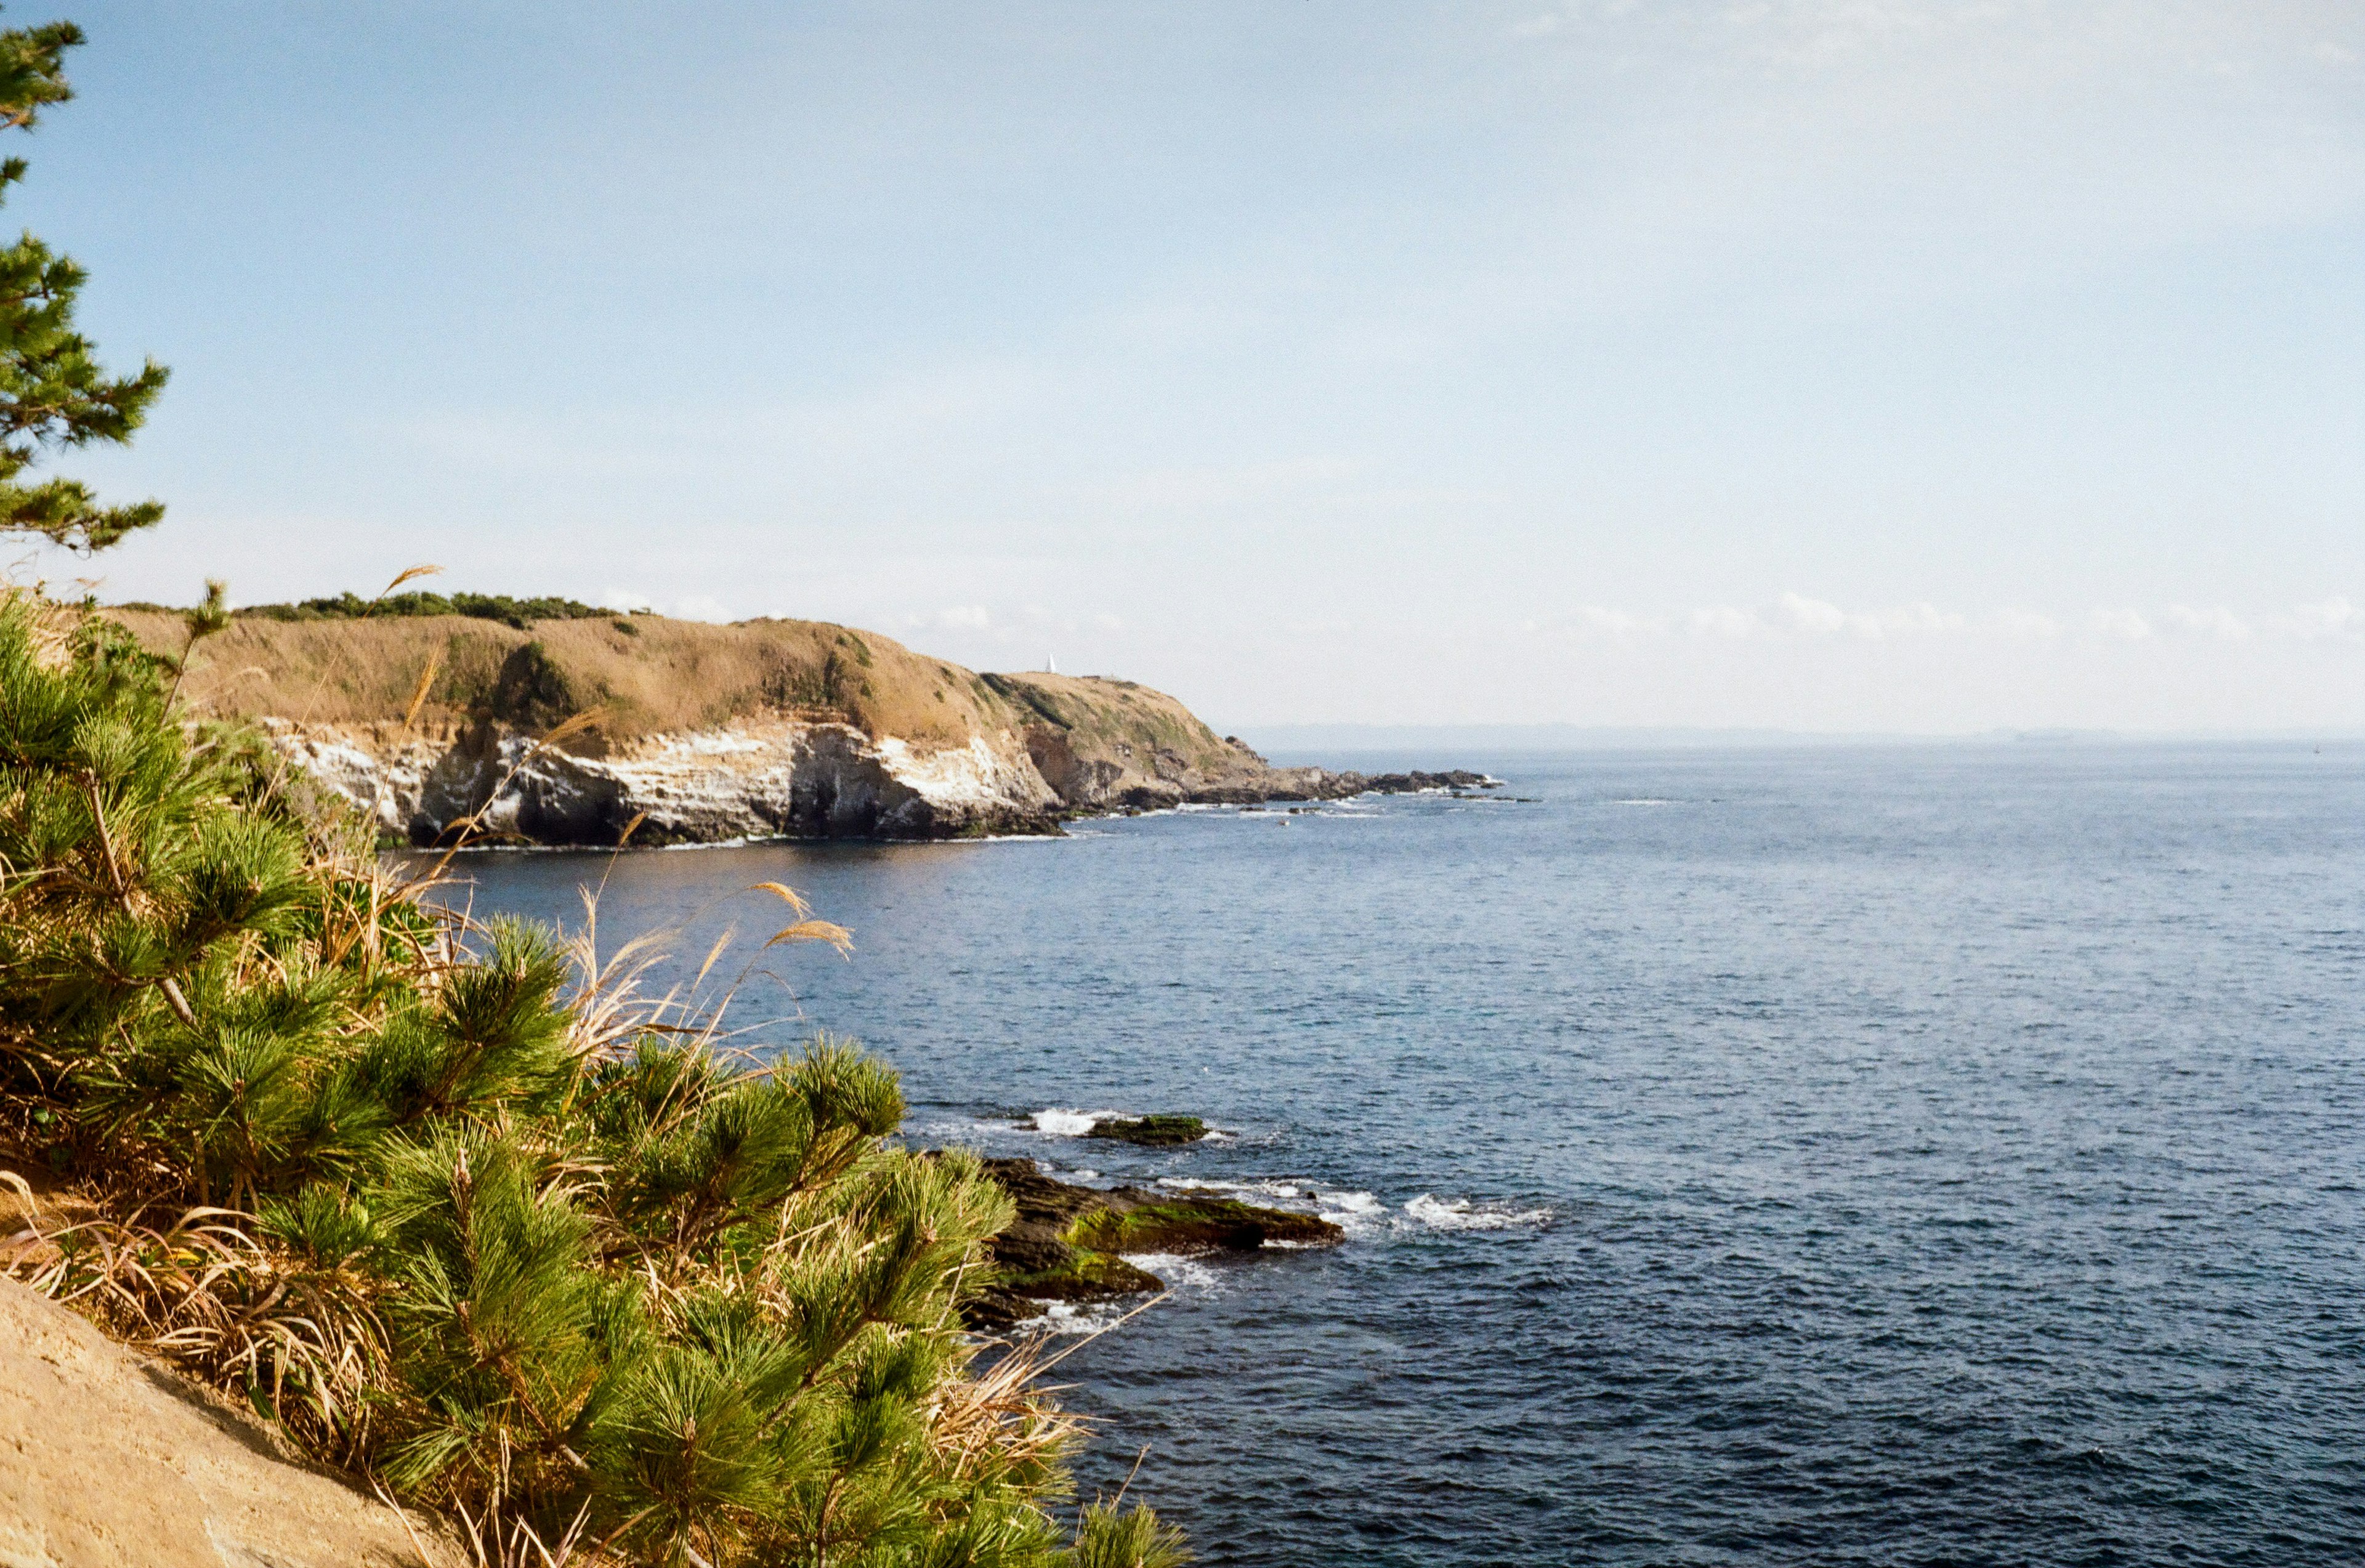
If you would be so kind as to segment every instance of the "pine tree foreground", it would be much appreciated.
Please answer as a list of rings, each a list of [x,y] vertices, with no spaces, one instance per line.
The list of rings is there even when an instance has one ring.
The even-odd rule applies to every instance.
[[[109,376],[96,361],[95,345],[74,328],[74,310],[86,274],[80,265],[28,232],[0,251],[0,532],[32,533],[76,550],[97,551],[162,520],[164,508],[154,499],[107,508],[82,482],[59,476],[30,483],[25,474],[47,449],[129,441],[167,381],[167,369],[151,360],[133,376]],[[81,28],[67,21],[0,31],[0,129],[31,129],[41,109],[73,96],[62,63],[64,50],[84,41]],[[27,174],[26,160],[12,157],[0,163],[0,196]]]
[[[1010,1203],[967,1154],[924,1158],[889,1143],[904,1108],[893,1073],[846,1044],[817,1038],[799,1058],[767,1069],[723,1049],[721,1010],[640,996],[646,948],[600,961],[595,944],[511,923],[479,926],[428,905],[250,729],[190,723],[175,703],[189,649],[229,622],[222,587],[210,583],[180,660],[152,656],[95,611],[0,588],[0,1183],[18,1189],[34,1218],[0,1243],[0,1270],[236,1393],[308,1450],[399,1497],[449,1512],[481,1564],[1169,1567],[1185,1553],[1149,1510],[1088,1506],[1070,1534],[1053,1518],[1077,1424],[1030,1388],[1037,1363],[1023,1349],[982,1365],[954,1313]],[[43,448],[128,440],[166,378],[161,366],[110,379],[72,322],[82,271],[28,234],[0,252],[0,527],[95,551],[162,517],[158,502],[105,509],[76,481],[19,482]],[[0,32],[0,129],[71,95],[60,62],[81,31],[62,23]],[[826,924],[800,918],[774,940],[843,937]]]
[[[166,697],[170,668],[103,618],[17,594],[0,605],[0,1166],[32,1164],[80,1203],[76,1222],[38,1226],[0,1247],[6,1271],[230,1388],[322,1458],[466,1522],[492,1560],[528,1535],[578,1560],[658,1564],[1037,1564],[1144,1568],[1182,1561],[1178,1540],[1144,1509],[1085,1508],[1070,1539],[1052,1516],[1075,1423],[1029,1390],[1024,1351],[981,1369],[953,1309],[1010,1204],[969,1155],[921,1156],[891,1144],[903,1102],[887,1068],[825,1037],[773,1070],[734,1061],[718,1044],[719,1015],[641,1000],[633,981],[646,956],[611,958],[521,924],[469,924],[390,880],[363,834],[326,826],[251,732],[184,725]],[[789,931],[827,939],[835,929],[801,919]]]

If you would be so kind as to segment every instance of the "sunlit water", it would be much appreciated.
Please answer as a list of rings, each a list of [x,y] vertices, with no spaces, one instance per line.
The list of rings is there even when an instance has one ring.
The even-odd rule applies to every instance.
[[[1175,1295],[1059,1369],[1100,1435],[1080,1467],[1086,1490],[1113,1489],[1148,1447],[1132,1491],[1187,1527],[1205,1561],[1250,1563],[2356,1562],[2365,1549],[2365,750],[1999,746],[1374,760],[1487,765],[1538,804],[1399,799],[1297,816],[1205,812],[1086,824],[1066,842],[471,856],[476,907],[578,919],[577,884],[605,877],[604,934],[676,924],[690,966],[725,924],[760,939],[779,913],[749,883],[784,879],[857,933],[856,958],[772,955],[805,1023],[860,1036],[902,1071],[914,1143],[965,1143],[1114,1180],[1244,1183],[1348,1225],[1343,1249],[1168,1267]],[[1199,1113],[1231,1137],[1161,1154],[1013,1127],[1048,1108]],[[779,988],[743,991],[745,1016],[784,1009]]]

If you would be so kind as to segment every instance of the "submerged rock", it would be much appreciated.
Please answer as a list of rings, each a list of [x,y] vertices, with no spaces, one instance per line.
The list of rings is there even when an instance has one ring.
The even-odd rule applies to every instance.
[[[1084,1135],[1089,1137],[1116,1140],[1147,1147],[1173,1147],[1196,1141],[1206,1136],[1206,1127],[1199,1117],[1175,1114],[1151,1114],[1138,1118],[1106,1118],[1094,1122]]]
[[[1040,1315],[1044,1303],[1102,1301],[1163,1289],[1163,1282],[1122,1256],[1126,1253],[1195,1256],[1250,1253],[1276,1243],[1297,1247],[1336,1245],[1345,1238],[1339,1226],[1312,1215],[1251,1205],[1227,1198],[1171,1194],[1129,1186],[1103,1192],[1045,1177],[1028,1159],[988,1159],[983,1167],[1017,1204],[1017,1217],[990,1244],[995,1277],[961,1305],[965,1319],[975,1328],[995,1331]]]

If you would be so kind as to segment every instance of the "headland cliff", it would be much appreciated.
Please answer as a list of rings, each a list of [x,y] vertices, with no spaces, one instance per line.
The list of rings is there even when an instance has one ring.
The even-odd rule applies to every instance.
[[[1239,739],[1220,736],[1174,698],[1123,679],[1037,673],[986,675],[916,653],[880,634],[823,622],[765,619],[722,626],[641,613],[502,622],[461,614],[297,620],[242,615],[195,648],[183,689],[193,712],[255,721],[308,780],[369,815],[387,835],[416,844],[450,843],[465,825],[472,841],[593,846],[701,843],[761,837],[920,839],[1054,832],[1070,816],[1199,804],[1338,799],[1369,790],[1482,786],[1476,773],[1367,776],[1317,767],[1273,767]],[[110,611],[152,650],[178,656],[186,635],[179,614],[129,607]]]

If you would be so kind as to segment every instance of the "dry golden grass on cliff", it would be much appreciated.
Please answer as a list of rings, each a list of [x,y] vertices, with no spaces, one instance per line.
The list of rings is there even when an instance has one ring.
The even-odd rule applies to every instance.
[[[611,742],[705,727],[763,712],[834,719],[923,745],[958,745],[1020,727],[1031,717],[959,666],[921,655],[885,637],[815,622],[758,621],[726,626],[635,615],[536,622],[530,632],[459,615],[292,622],[242,618],[199,647],[183,694],[191,711],[226,718],[283,717],[310,722],[443,729],[487,713],[533,732],[595,707],[604,715],[594,734]],[[185,633],[178,615],[138,610],[109,611],[154,653],[177,655]]]
[[[1082,755],[1104,755],[1118,745],[1167,749],[1204,773],[1218,776],[1239,767],[1243,756],[1176,699],[1129,680],[1027,672],[985,677],[1003,696],[1028,711],[1029,717],[1064,731],[1070,745]]]
[[[1118,746],[1171,750],[1191,767],[1216,776],[1239,767],[1241,756],[1175,698],[1126,680],[1033,672],[989,676],[916,653],[881,635],[821,622],[771,619],[723,625],[638,615],[535,622],[531,631],[460,616],[285,622],[242,618],[198,646],[182,693],[191,711],[222,718],[261,719],[439,732],[486,715],[534,734],[596,708],[600,716],[569,749],[584,750],[765,714],[837,720],[922,746],[958,745],[1044,726],[1061,731],[1080,755],[1111,756]],[[187,633],[177,613],[109,610],[152,652],[178,655]]]

